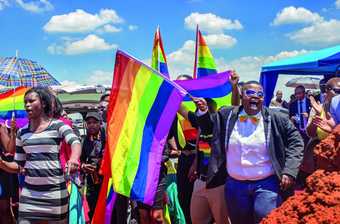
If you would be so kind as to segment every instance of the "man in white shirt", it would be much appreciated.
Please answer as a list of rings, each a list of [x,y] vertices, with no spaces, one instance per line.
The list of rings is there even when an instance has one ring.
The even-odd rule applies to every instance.
[[[213,134],[211,145],[212,150],[209,164],[207,182],[217,181],[215,176],[224,176],[220,173],[227,172],[227,179],[225,185],[225,195],[230,219],[232,224],[243,224],[258,223],[275,208],[282,202],[280,192],[286,190],[292,186],[297,175],[303,154],[303,141],[298,131],[285,115],[262,106],[264,97],[262,87],[257,81],[251,81],[245,83],[242,89],[242,106],[238,107],[228,107],[220,109],[218,113],[211,116],[207,110],[207,105],[205,99],[194,99],[199,110],[197,113],[197,119],[203,134]],[[226,181],[219,178],[221,182]]]

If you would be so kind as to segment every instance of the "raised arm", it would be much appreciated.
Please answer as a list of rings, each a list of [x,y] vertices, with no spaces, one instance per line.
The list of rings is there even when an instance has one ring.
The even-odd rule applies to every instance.
[[[238,86],[239,79],[239,75],[233,70],[231,74],[230,81],[232,85],[232,100],[231,104],[234,106],[239,106],[240,104],[240,92]]]
[[[180,106],[179,110],[178,111],[178,112],[184,119],[189,120],[188,118],[188,114],[189,112],[185,107],[183,104],[183,102]]]

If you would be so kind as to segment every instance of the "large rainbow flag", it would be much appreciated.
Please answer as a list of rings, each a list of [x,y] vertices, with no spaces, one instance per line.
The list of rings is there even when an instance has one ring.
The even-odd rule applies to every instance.
[[[125,53],[118,51],[116,55],[116,63],[108,113],[113,115],[109,121],[107,129],[108,135],[108,142],[111,161],[111,168],[113,185],[116,192],[147,204],[152,205],[157,186],[160,166],[163,149],[171,124],[181,103],[186,91],[163,76]]]
[[[22,127],[26,125],[28,122],[27,115],[24,106],[24,95],[28,88],[24,87],[18,87],[15,89],[13,89],[6,92],[0,94],[0,123],[4,123],[8,126],[10,126],[9,120],[10,121],[13,115],[14,115],[16,119],[16,123],[18,127]]]
[[[152,53],[152,60],[151,67],[154,69],[167,77],[169,77],[169,74],[167,65],[166,56],[164,50],[161,36],[160,32],[160,28],[158,27],[155,34],[154,39],[154,41]]]
[[[99,198],[99,202],[96,209],[97,215],[94,216],[97,218],[93,223],[104,223],[108,220],[101,219],[100,210],[105,210],[107,204],[110,191],[108,178],[111,177],[113,188],[115,192],[146,204],[152,205],[156,191],[161,163],[162,154],[168,133],[183,97],[187,94],[185,90],[156,71],[125,53],[121,51],[117,51],[115,64],[114,75],[108,111],[107,138],[107,143],[108,147],[104,156],[102,167],[106,181],[103,185]]]
[[[196,36],[195,55],[195,59],[194,70],[193,75],[194,79],[217,73],[217,70],[215,62],[210,50],[203,36],[197,25]]]

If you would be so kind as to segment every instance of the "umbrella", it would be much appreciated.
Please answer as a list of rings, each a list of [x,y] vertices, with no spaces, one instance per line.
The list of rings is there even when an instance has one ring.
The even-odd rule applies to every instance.
[[[0,85],[13,87],[22,86],[31,87],[36,86],[47,87],[53,85],[60,85],[60,83],[41,66],[36,62],[27,59],[15,57],[5,57],[0,59]]]
[[[53,85],[60,85],[60,83],[41,66],[36,62],[27,59],[15,57],[5,57],[0,59],[0,85],[13,88],[13,93],[15,96],[15,87],[23,86],[26,87],[35,87],[33,86],[47,87]],[[16,110],[15,105],[16,107],[15,97],[12,97],[13,102],[12,119],[17,118],[23,118],[17,116]]]
[[[312,77],[298,77],[300,78],[295,78],[290,80],[285,84],[287,87],[291,87],[296,88],[296,87],[301,85],[305,87],[307,89],[318,89],[319,87],[320,78]]]

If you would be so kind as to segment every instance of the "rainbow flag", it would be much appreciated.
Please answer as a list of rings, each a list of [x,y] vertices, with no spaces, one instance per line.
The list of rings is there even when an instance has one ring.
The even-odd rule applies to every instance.
[[[187,80],[176,80],[175,82],[187,91],[191,96],[198,97],[209,98],[213,98],[217,104],[218,108],[222,106],[229,105],[231,104],[231,100],[232,86],[229,80],[232,72],[229,71],[214,74],[197,79]],[[184,99],[184,103],[188,110],[195,111],[195,105],[191,102],[191,98],[187,95]]]
[[[202,152],[202,161],[203,165],[207,166],[208,164],[211,153],[211,149],[209,143],[208,143],[204,141],[199,141],[198,151]]]
[[[115,68],[108,112],[110,120],[108,120],[107,133],[107,144],[109,147],[109,158],[103,166],[110,166],[113,185],[115,191],[134,200],[140,201],[146,204],[152,205],[153,203],[158,181],[162,154],[167,135],[180,104],[186,92],[184,89],[169,80],[161,74],[121,51],[117,51]]]
[[[158,27],[155,34],[154,39],[154,41],[152,53],[152,60],[151,67],[165,76],[169,78],[169,76],[166,58],[164,51],[162,40],[159,27]]]
[[[6,124],[9,128],[12,115],[14,114],[16,121],[17,127],[21,127],[25,126],[28,122],[27,115],[24,106],[24,95],[28,88],[24,87],[18,87],[15,89],[13,89],[6,92],[0,94],[0,123]]]
[[[203,36],[197,26],[196,35],[195,56],[194,72],[193,75],[194,79],[217,73],[217,70],[215,62],[210,50]]]
[[[94,214],[91,223],[94,224],[98,223],[109,224],[111,223],[112,214],[114,207],[117,195],[113,189],[112,182],[112,178],[110,178],[110,173],[106,175],[104,175],[104,176],[99,196],[97,202]]]

